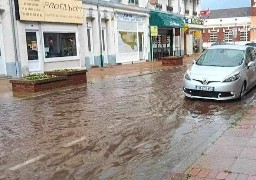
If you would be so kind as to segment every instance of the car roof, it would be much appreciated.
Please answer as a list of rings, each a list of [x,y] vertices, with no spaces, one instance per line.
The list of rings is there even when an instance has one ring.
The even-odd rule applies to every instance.
[[[252,46],[242,45],[236,45],[229,44],[225,45],[217,45],[209,47],[208,49],[233,49],[242,50],[246,50],[247,47],[251,47]]]

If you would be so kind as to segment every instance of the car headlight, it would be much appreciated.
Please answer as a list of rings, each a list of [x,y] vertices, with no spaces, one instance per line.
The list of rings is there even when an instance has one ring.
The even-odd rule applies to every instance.
[[[186,73],[184,77],[186,80],[191,80],[191,79],[188,73]]]
[[[225,79],[223,82],[232,82],[238,80],[240,78],[240,74],[238,72],[238,74],[231,76]]]

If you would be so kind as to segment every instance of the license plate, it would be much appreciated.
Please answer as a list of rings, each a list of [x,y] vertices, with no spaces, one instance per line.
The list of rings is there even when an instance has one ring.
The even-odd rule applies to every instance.
[[[209,91],[214,91],[214,87],[206,86],[196,86],[196,90]]]

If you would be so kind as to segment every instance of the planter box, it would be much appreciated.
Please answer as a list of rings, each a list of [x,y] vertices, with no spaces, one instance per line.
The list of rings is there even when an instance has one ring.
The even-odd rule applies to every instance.
[[[87,82],[87,75],[86,77],[87,70],[74,70],[70,71],[48,71],[44,73],[48,75],[62,76],[66,76],[67,78],[68,83],[71,85],[76,85],[83,84]]]
[[[59,76],[61,77],[53,77],[48,79],[34,80],[16,79],[14,79],[10,80],[10,83],[12,83],[12,88],[13,92],[24,93],[31,93],[48,90],[63,87],[68,86],[69,84],[67,80],[67,77],[63,77]]]
[[[164,66],[180,65],[183,65],[183,56],[180,57],[176,56],[172,56],[168,57],[162,57],[161,59],[163,67]]]

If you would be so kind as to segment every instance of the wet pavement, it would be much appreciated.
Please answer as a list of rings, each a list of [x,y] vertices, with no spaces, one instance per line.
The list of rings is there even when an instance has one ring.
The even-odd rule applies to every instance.
[[[143,74],[138,74],[132,77],[114,78],[99,82],[92,82],[87,85],[23,99],[12,99],[0,102],[0,115],[1,119],[0,134],[0,179],[139,179],[163,179],[168,178],[171,172],[184,172],[205,150],[211,141],[215,139],[239,119],[250,106],[255,104],[255,88],[248,94],[243,101],[237,101],[221,102],[185,99],[182,92],[182,80],[186,67],[176,67],[171,69],[165,69]]]

